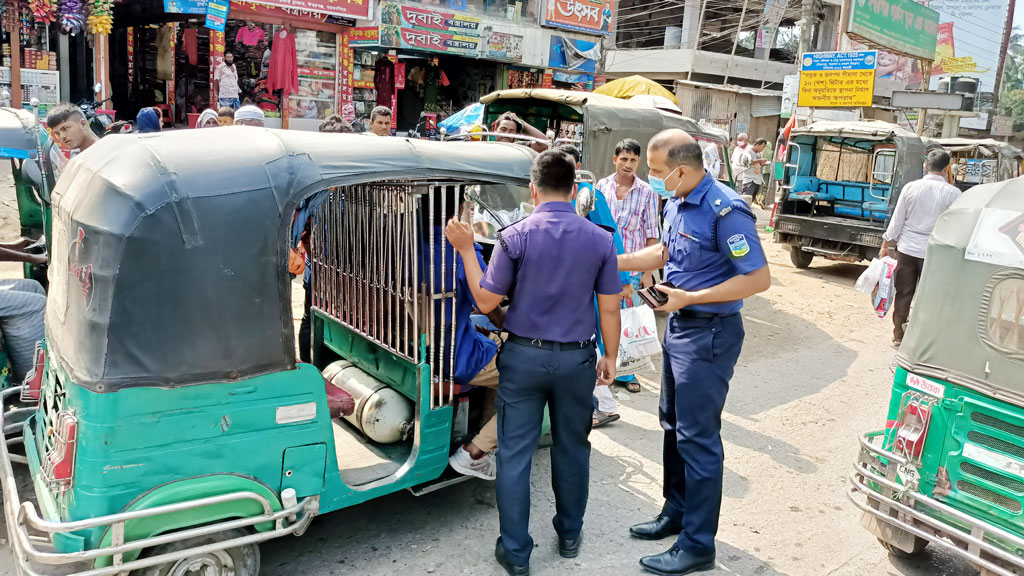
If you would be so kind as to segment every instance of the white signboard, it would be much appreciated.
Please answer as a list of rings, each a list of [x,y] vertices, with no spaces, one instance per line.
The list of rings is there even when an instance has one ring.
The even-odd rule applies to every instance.
[[[965,253],[966,259],[989,263],[997,265],[1024,269],[1024,213],[994,208],[983,209]]]

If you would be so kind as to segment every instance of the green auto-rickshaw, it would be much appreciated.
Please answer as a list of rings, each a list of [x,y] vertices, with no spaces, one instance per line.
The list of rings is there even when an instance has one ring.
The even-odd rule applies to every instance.
[[[406,489],[420,494],[465,479],[448,468],[449,455],[481,415],[483,394],[456,386],[441,343],[453,340],[454,261],[436,233],[453,214],[468,214],[463,201],[509,196],[506,207],[518,207],[527,190],[534,152],[516,144],[455,143],[230,127],[216,130],[123,136],[102,140],[70,163],[53,193],[53,231],[44,377],[40,389],[13,388],[4,392],[4,427],[0,447],[6,523],[17,565],[24,574],[150,575],[202,573],[206,576],[257,576],[260,541],[303,533],[315,516]],[[301,206],[312,214],[313,365],[296,362],[289,260],[293,219]],[[18,492],[18,476],[30,475],[36,504]],[[495,204],[472,213],[504,210]]]
[[[864,435],[852,475],[851,499],[864,513],[862,524],[892,553],[903,556],[919,553],[929,544],[962,557],[985,573],[1006,576],[1024,574],[1024,307],[1024,178],[975,186],[939,218],[931,238],[907,333],[895,361],[895,376],[884,430]]]

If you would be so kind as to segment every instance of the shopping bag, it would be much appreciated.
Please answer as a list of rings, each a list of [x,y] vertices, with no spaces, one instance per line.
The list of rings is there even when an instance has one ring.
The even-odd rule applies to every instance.
[[[871,262],[866,270],[860,275],[855,284],[855,290],[862,293],[869,294],[874,291],[881,276],[884,264],[880,258],[874,258]]]
[[[895,295],[894,278],[897,265],[897,261],[889,256],[881,259],[882,264],[880,276],[872,293],[872,303],[875,311],[879,318],[884,318],[891,306]]]
[[[650,357],[661,352],[661,344],[657,335],[657,327],[654,312],[651,308],[643,306],[620,309],[621,331],[616,368],[617,377],[630,375],[648,370],[654,370]]]

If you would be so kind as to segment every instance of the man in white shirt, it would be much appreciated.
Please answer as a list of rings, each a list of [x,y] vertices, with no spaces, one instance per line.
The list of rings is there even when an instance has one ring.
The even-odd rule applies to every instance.
[[[238,73],[234,61],[232,52],[225,52],[222,62],[216,67],[214,75],[214,91],[217,95],[220,106],[229,106],[236,110],[240,107],[240,103],[239,98],[240,90],[238,82]]]
[[[897,266],[894,279],[895,295],[893,306],[894,335],[893,342],[896,347],[900,345],[909,316],[910,308],[922,270],[928,241],[939,216],[953,204],[960,194],[959,190],[947,182],[945,172],[950,162],[950,155],[940,147],[928,152],[925,164],[926,175],[921,179],[906,184],[902,189],[888,227],[883,236],[880,257],[886,256],[892,243],[896,243]]]
[[[761,155],[767,144],[766,139],[760,138],[755,141],[754,146],[747,146],[739,159],[739,169],[735,177],[740,194],[749,203],[756,197],[763,180],[763,166],[768,163]]]
[[[736,138],[736,145],[730,157],[730,161],[733,177],[738,187],[742,186],[739,180],[739,176],[741,169],[741,160],[744,154],[746,154],[748,146],[748,137],[746,133],[740,133]]]

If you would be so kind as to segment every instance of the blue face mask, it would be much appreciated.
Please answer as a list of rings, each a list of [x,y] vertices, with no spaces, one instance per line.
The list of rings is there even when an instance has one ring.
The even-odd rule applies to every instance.
[[[648,179],[649,184],[658,196],[665,198],[673,198],[675,195],[675,190],[671,191],[667,190],[665,180],[649,174]]]

